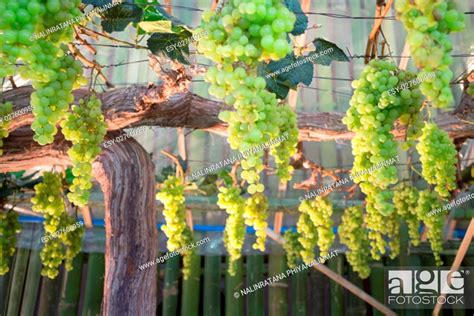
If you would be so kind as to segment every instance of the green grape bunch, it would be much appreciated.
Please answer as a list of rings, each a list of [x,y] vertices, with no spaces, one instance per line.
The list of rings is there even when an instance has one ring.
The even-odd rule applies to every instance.
[[[31,103],[33,110],[34,120],[30,128],[35,132],[34,139],[41,145],[52,143],[57,132],[57,124],[62,120],[67,118],[69,106],[74,100],[72,90],[85,83],[85,79],[82,75],[81,64],[72,57],[64,54],[60,49],[59,54],[54,62],[52,62],[47,67],[53,70],[53,75],[44,81],[37,81],[33,77],[33,87],[37,90],[31,94]],[[29,78],[33,72],[29,73],[25,70],[20,72],[24,78]]]
[[[3,139],[8,137],[9,133],[8,129],[11,121],[4,119],[8,116],[13,112],[13,104],[10,102],[6,102],[4,103],[0,103],[0,156],[3,155]]]
[[[414,74],[397,68],[395,64],[385,60],[372,60],[363,70],[358,80],[353,80],[352,85],[355,90],[350,102],[350,107],[342,121],[355,135],[352,141],[352,152],[354,156],[354,164],[352,170],[355,183],[360,183],[360,187],[363,193],[373,196],[373,206],[380,212],[387,215],[394,211],[390,202],[391,192],[384,192],[389,186],[397,183],[398,179],[397,169],[394,165],[378,168],[376,166],[385,162],[397,160],[397,143],[391,132],[396,120],[400,119],[404,123],[409,123],[411,117],[419,113],[422,103],[422,96],[420,91],[416,86],[407,85],[406,89],[395,89],[399,86],[402,86],[414,78]],[[419,131],[413,129],[412,133],[417,134]],[[372,172],[364,172],[369,169]]]
[[[300,235],[298,232],[294,232],[288,229],[284,234],[284,241],[283,248],[285,249],[287,258],[287,263],[289,268],[294,269],[297,265],[301,258],[300,252],[303,251],[302,245],[299,242]]]
[[[244,243],[246,230],[245,227],[244,211],[245,205],[245,199],[241,196],[241,192],[240,188],[233,186],[225,186],[219,188],[218,201],[217,203],[220,208],[225,210],[228,215],[225,226],[223,239],[225,247],[229,255],[229,260],[228,273],[231,275],[235,275],[236,269],[236,262],[241,256]]]
[[[351,207],[344,210],[338,230],[340,241],[348,247],[348,251],[346,255],[348,261],[354,271],[357,272],[362,279],[366,279],[370,274],[371,270],[369,265],[370,263],[370,258],[367,252],[370,246],[367,231],[364,226],[364,217],[362,208],[357,206]]]
[[[435,190],[441,197],[446,198],[450,196],[450,192],[456,189],[456,174],[457,170],[456,166],[458,161],[457,156],[457,152],[455,146],[447,133],[439,128],[435,123],[426,123],[422,130],[422,134],[419,139],[419,144],[415,147],[420,155],[420,159],[422,166],[422,177],[430,184],[435,185]]]
[[[43,224],[45,233],[52,234],[61,231],[59,238],[52,238],[45,244],[40,254],[43,266],[41,273],[42,275],[52,279],[56,278],[59,273],[59,268],[65,260],[65,267],[68,272],[72,269],[72,262],[76,255],[80,252],[82,239],[84,233],[83,228],[77,228],[74,230],[70,230],[70,226],[76,222],[74,218],[67,214],[64,200],[62,195],[63,189],[63,180],[60,174],[52,172],[45,172],[43,175],[43,182],[34,186],[35,195],[31,200],[33,210],[44,215],[44,220]]]
[[[445,214],[442,212],[433,212],[433,210],[439,209],[443,206],[438,196],[435,192],[428,190],[424,190],[419,193],[418,204],[416,208],[417,215],[426,227],[426,236],[430,243],[437,266],[444,265],[440,255],[443,249],[443,232],[444,218]]]
[[[396,187],[394,191],[393,202],[396,212],[403,221],[407,223],[410,241],[414,246],[418,246],[420,243],[420,237],[419,228],[420,222],[416,213],[416,209],[418,202],[419,194],[418,190],[414,187],[406,184],[401,184]]]
[[[450,81],[454,75],[449,68],[453,58],[449,54],[452,50],[452,43],[449,37],[449,33],[462,31],[465,27],[465,20],[463,12],[457,11],[454,1],[448,1],[418,0],[414,1],[406,0],[397,0],[395,6],[399,19],[401,20],[407,32],[407,42],[409,45],[411,55],[416,66],[422,69],[421,74],[427,74],[434,71],[435,76],[426,80],[421,83],[420,88],[423,93],[427,98],[435,107],[444,108],[450,105],[453,101],[453,96],[450,87]]]
[[[277,166],[277,174],[283,182],[290,180],[293,168],[290,164],[290,157],[296,153],[296,147],[298,140],[298,132],[296,115],[288,105],[279,105],[276,95],[265,90],[266,83],[264,78],[250,76],[242,66],[234,68],[230,65],[224,65],[224,71],[219,71],[217,67],[211,67],[206,74],[205,80],[211,84],[209,90],[210,94],[225,100],[226,104],[233,106],[234,111],[221,111],[218,118],[228,123],[228,141],[232,149],[238,150],[246,155],[241,162],[243,170],[241,177],[250,184],[247,190],[251,194],[264,192],[264,186],[260,182],[260,172],[264,169],[263,162],[264,150],[253,150],[267,143],[282,138],[283,140],[271,148],[270,153],[275,159]]]
[[[303,213],[308,214],[311,221],[316,228],[317,232],[317,243],[320,253],[319,252],[320,257],[326,257],[335,238],[334,233],[332,229],[333,222],[331,218],[333,212],[333,208],[332,203],[328,200],[319,196],[312,200],[305,200],[301,203],[299,207],[299,211]]]
[[[369,195],[366,198],[366,215],[364,219],[365,224],[368,231],[368,237],[370,245],[370,251],[371,257],[375,260],[380,260],[382,255],[386,253],[387,242],[385,238],[385,234],[387,233],[387,227],[385,224],[386,217],[375,207],[376,203],[373,196]]]
[[[52,143],[57,132],[57,124],[65,117],[70,103],[74,100],[72,90],[79,87],[87,82],[82,73],[81,64],[72,57],[66,54],[66,45],[73,40],[74,33],[71,27],[59,29],[43,38],[36,36],[46,29],[79,16],[82,12],[78,9],[81,4],[81,0],[49,0],[45,1],[31,0],[22,0],[16,1],[0,0],[0,27],[3,31],[0,35],[0,77],[12,75],[17,71],[25,79],[32,81],[32,85],[35,90],[31,95],[31,101],[34,117],[32,128],[35,133],[34,139],[41,145]],[[15,66],[19,60],[21,66]]]
[[[11,258],[15,252],[16,242],[17,239],[16,236],[21,230],[21,226],[20,226],[17,213],[11,210],[7,211],[3,210],[0,210],[0,276],[6,274],[9,270],[10,262]]]
[[[256,241],[253,245],[253,248],[261,251],[265,251],[266,231],[268,225],[266,221],[268,217],[268,207],[269,205],[267,197],[262,193],[256,193],[246,200],[245,204],[244,213],[245,225],[254,227],[256,236],[257,237]]]
[[[297,226],[298,240],[299,244],[301,245],[300,252],[301,259],[307,264],[313,261],[315,257],[314,249],[316,245],[318,240],[317,229],[313,223],[309,215],[305,212],[301,212],[298,219],[296,226]]]
[[[101,144],[107,131],[107,128],[101,108],[101,101],[93,94],[86,100],[83,99],[79,100],[78,105],[73,105],[70,113],[68,113],[65,120],[61,122],[62,131],[66,139],[72,142],[72,147],[68,150],[68,154],[73,164],[72,172],[75,178],[73,180],[68,197],[71,202],[78,206],[84,206],[88,203],[92,186],[92,164],[101,151],[100,143]]]
[[[181,179],[175,176],[171,175],[164,181],[161,191],[157,193],[156,198],[164,205],[163,212],[166,224],[160,227],[167,237],[167,247],[170,252],[177,251],[191,244],[193,240],[193,235],[191,230],[186,223],[186,215],[184,191],[184,185]],[[194,251],[187,251],[181,252],[183,256],[183,274],[185,279],[189,278],[191,259]]]
[[[203,13],[201,25],[197,32],[205,32],[209,35],[198,42],[197,49],[215,62],[222,63],[243,62],[247,64],[254,64],[258,61],[278,60],[286,56],[293,49],[287,40],[287,33],[293,30],[296,17],[280,0],[233,0],[225,2],[223,7],[215,12],[207,11]]]
[[[288,182],[291,178],[294,169],[290,164],[290,157],[295,154],[298,140],[298,132],[295,114],[288,105],[280,105],[276,95],[265,90],[266,82],[263,77],[257,77],[257,63],[261,61],[280,60],[293,50],[287,39],[288,34],[293,28],[297,17],[279,0],[233,0],[225,2],[223,7],[214,12],[203,12],[201,27],[195,32],[209,35],[200,39],[197,45],[198,52],[219,64],[209,68],[204,80],[210,83],[209,94],[223,100],[231,108],[220,113],[218,118],[228,124],[228,142],[232,148],[248,155],[241,161],[242,169],[241,177],[249,183],[247,190],[249,194],[262,193],[265,187],[260,182],[260,174],[263,170],[263,150],[251,150],[286,134],[286,139],[271,149],[270,153],[275,159],[277,166],[277,173],[281,181]]]

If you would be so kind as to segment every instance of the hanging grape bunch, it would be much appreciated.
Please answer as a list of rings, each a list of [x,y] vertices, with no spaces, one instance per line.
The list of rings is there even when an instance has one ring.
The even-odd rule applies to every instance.
[[[304,263],[308,264],[314,260],[315,256],[314,249],[316,245],[318,240],[317,235],[317,229],[311,220],[310,216],[306,213],[300,210],[300,214],[296,225],[297,227],[298,241],[301,246],[300,253],[301,258]]]
[[[43,182],[35,185],[35,195],[31,200],[33,205],[32,209],[37,212],[43,214],[44,218],[43,223],[46,241],[40,255],[43,266],[41,274],[53,279],[59,274],[59,268],[65,259],[66,262],[66,270],[72,270],[72,262],[74,258],[80,250],[83,233],[83,229],[81,228],[71,231],[70,227],[76,220],[66,213],[65,202],[62,195],[63,189],[62,178],[60,174],[52,172],[45,172],[43,175]],[[53,238],[47,236],[53,234],[60,232],[59,236]]]
[[[6,211],[2,209],[0,212],[0,276],[6,274],[9,270],[10,262],[11,258],[15,252],[16,242],[16,235],[20,232],[21,228],[18,219],[18,214],[12,210]]]
[[[366,229],[364,227],[364,217],[362,208],[355,206],[345,209],[341,218],[341,222],[338,228],[338,232],[341,243],[345,244],[348,248],[348,252],[346,254],[347,259],[353,270],[358,273],[361,278],[364,279],[370,275],[370,258],[367,253],[367,249],[369,248],[369,242]]]
[[[441,266],[443,262],[440,255],[443,249],[443,233],[444,217],[445,213],[440,211],[442,204],[435,192],[429,190],[425,190],[420,192],[416,211],[418,216],[426,226],[426,236],[430,243],[436,263],[436,265]]]
[[[333,211],[333,207],[330,201],[319,196],[312,200],[306,200],[301,203],[299,209],[302,212],[308,214],[313,224],[316,228],[317,232],[317,243],[320,252],[319,256],[323,257],[327,256],[330,248],[335,238],[334,233],[332,229],[333,222],[331,218]]]
[[[164,205],[163,212],[165,219],[165,225],[161,226],[161,230],[164,232],[168,239],[167,243],[167,247],[170,252],[173,252],[187,246],[192,243],[193,237],[191,230],[186,224],[186,216],[184,190],[184,186],[181,179],[175,176],[170,175],[164,182],[161,191],[157,193],[156,198]],[[183,252],[183,273],[186,280],[189,275],[189,266],[191,262],[190,257],[192,255],[192,251]]]
[[[342,121],[355,135],[352,141],[352,152],[354,156],[354,165],[352,169],[352,173],[355,182],[360,183],[361,190],[368,196],[372,196],[373,207],[383,214],[387,215],[394,211],[390,201],[393,193],[383,191],[390,185],[397,183],[398,179],[396,166],[390,165],[376,168],[378,164],[396,160],[397,156],[397,144],[391,131],[397,119],[406,114],[414,114],[419,112],[422,100],[420,90],[413,86],[408,85],[407,89],[394,89],[413,79],[415,75],[409,72],[398,69],[393,63],[383,60],[372,60],[363,70],[358,80],[353,80],[352,85],[355,90],[350,102],[350,107]]]
[[[409,45],[411,55],[416,66],[422,69],[419,75],[426,75],[432,72],[436,75],[429,78],[420,83],[420,89],[427,98],[435,107],[444,108],[450,105],[453,101],[453,96],[450,87],[450,81],[453,75],[448,66],[452,63],[452,58],[449,53],[452,51],[452,44],[449,38],[449,33],[454,32],[458,32],[464,29],[465,25],[463,12],[457,12],[454,1],[447,1],[443,0],[439,1],[420,1],[398,0],[394,3],[400,20],[401,20],[407,32],[407,42]]]
[[[219,118],[228,123],[228,142],[232,148],[244,153],[242,178],[249,183],[247,191],[251,194],[264,192],[264,186],[260,182],[260,173],[263,169],[263,149],[258,147],[285,134],[285,139],[273,147],[270,151],[277,164],[277,174],[282,181],[289,181],[293,170],[289,158],[296,153],[296,146],[298,139],[298,132],[295,114],[288,105],[279,105],[276,95],[265,90],[266,83],[264,77],[256,77],[257,62],[281,59],[293,50],[287,40],[287,33],[292,30],[296,17],[279,1],[262,2],[248,1],[236,2],[228,1],[218,12],[204,12],[201,27],[195,32],[206,32],[208,36],[200,40],[196,48],[219,65],[209,68],[204,80],[210,83],[209,94],[225,101],[234,111],[221,111]],[[243,62],[247,67],[240,66]]]
[[[107,127],[104,121],[104,117],[101,110],[101,102],[95,95],[91,95],[87,100],[79,99],[79,104],[72,107],[71,112],[67,114],[66,119],[61,123],[62,131],[66,139],[72,142],[72,147],[68,150],[68,154],[73,164],[72,172],[75,177],[71,186],[68,197],[71,202],[78,206],[86,206],[89,200],[90,190],[92,187],[92,164],[101,151],[100,143],[101,144],[107,131]]]
[[[416,209],[418,202],[418,191],[415,187],[404,184],[397,186],[394,192],[393,202],[396,212],[401,218],[401,219],[407,223],[408,227],[408,232],[410,241],[414,246],[418,246],[420,243],[420,239],[419,228],[420,222],[416,213]]]
[[[288,267],[292,269],[296,267],[298,262],[302,259],[300,254],[303,249],[299,241],[300,235],[298,232],[294,232],[288,229],[284,234],[284,241],[283,248],[285,249],[287,258],[287,263]]]
[[[267,60],[279,60],[291,52],[291,47],[287,41],[287,33],[292,31],[296,18],[281,1],[276,0],[270,1],[261,1],[245,0],[243,1],[227,1],[219,12],[205,11],[202,17],[202,31],[207,32],[207,37],[199,42],[198,49],[207,57],[217,63],[229,63],[241,61],[246,64],[251,65],[258,61]]]
[[[219,207],[227,212],[228,216],[225,226],[223,239],[225,247],[229,255],[229,260],[228,273],[231,275],[235,275],[236,269],[236,261],[241,257],[241,253],[245,238],[245,222],[244,215],[245,201],[241,194],[240,188],[229,185],[219,188],[218,201],[217,203]]]
[[[268,225],[266,221],[268,216],[268,208],[269,204],[266,196],[262,193],[258,193],[251,196],[245,203],[244,216],[246,225],[254,227],[257,238],[256,242],[253,244],[253,248],[261,251],[265,250],[266,233],[266,229]]]
[[[436,124],[430,123],[425,123],[419,142],[416,148],[420,156],[420,160],[422,164],[422,174],[424,179],[429,183],[435,186],[435,191],[442,197],[446,198],[450,196],[450,192],[456,189],[456,176],[457,152],[455,146],[447,133],[439,128]]]
[[[18,67],[18,73],[25,79],[30,79],[36,91],[31,94],[31,104],[33,108],[34,120],[31,126],[35,133],[34,138],[39,144],[44,145],[53,142],[57,129],[56,125],[62,120],[67,112],[69,105],[73,100],[72,90],[87,82],[82,75],[81,64],[66,54],[65,45],[73,41],[73,29],[69,27],[59,29],[49,34],[43,33],[48,27],[60,24],[81,15],[79,8],[81,1],[77,0],[19,1],[0,1],[1,27],[4,32],[0,33],[0,43],[4,43],[0,55],[0,77],[4,77],[15,73],[16,64],[19,59],[23,64]]]

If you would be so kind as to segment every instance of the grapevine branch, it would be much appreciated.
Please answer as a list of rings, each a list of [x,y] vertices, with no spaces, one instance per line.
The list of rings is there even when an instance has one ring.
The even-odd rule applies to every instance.
[[[202,129],[223,136],[227,136],[226,125],[218,119],[218,113],[226,106],[222,103],[206,99],[190,92],[182,86],[174,88],[166,87],[167,91],[163,91],[164,86],[151,84],[147,86],[132,86],[108,91],[101,94],[102,108],[109,131],[114,131],[138,126],[183,127],[194,129]],[[353,135],[342,122],[343,113],[329,112],[307,113],[298,113],[298,124],[300,132],[300,141],[327,141],[348,140],[352,139]],[[19,111],[19,115],[13,118],[10,123],[9,130],[11,136],[7,138],[4,147],[5,153],[0,159],[0,168],[4,168],[3,163],[9,160],[9,155],[21,149],[26,154],[34,140],[22,138],[20,143],[8,142],[9,139],[17,139],[17,130],[24,128],[28,129],[33,120],[32,112],[23,113],[22,109],[29,107],[30,103],[30,96],[33,91],[32,87],[26,86],[4,92],[3,96],[6,101],[11,101],[14,105],[13,112]],[[463,98],[467,104],[463,112],[448,112],[440,114],[435,118],[435,122],[455,140],[460,140],[474,137],[474,124],[469,123],[474,115],[474,108],[472,99]],[[405,127],[397,123],[392,133],[398,139],[403,139],[405,132]],[[76,100],[85,97],[88,93],[87,89],[74,90]]]

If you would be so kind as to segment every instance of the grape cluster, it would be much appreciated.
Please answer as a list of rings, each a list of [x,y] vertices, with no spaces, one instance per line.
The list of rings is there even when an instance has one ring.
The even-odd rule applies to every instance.
[[[82,227],[74,230],[68,229],[75,223],[75,219],[66,213],[65,202],[62,196],[62,178],[60,174],[49,172],[43,173],[43,182],[35,185],[35,195],[31,200],[33,205],[31,209],[44,215],[44,228],[45,234],[52,234],[61,231],[58,237],[49,239],[45,244],[40,254],[43,266],[41,274],[53,279],[59,274],[59,268],[65,259],[66,270],[71,270],[74,257],[80,252],[82,238],[84,231]]]
[[[73,29],[69,27],[58,30],[42,38],[35,36],[49,27],[66,21],[81,14],[78,7],[82,2],[78,0],[50,0],[46,1],[30,0],[10,1],[0,0],[0,27],[3,31],[0,35],[0,78],[14,74],[16,61],[20,59],[23,63],[18,70],[20,75],[25,79],[30,79],[36,91],[31,96],[31,103],[33,108],[34,120],[32,128],[35,132],[34,139],[41,145],[52,143],[57,130],[56,125],[64,117],[69,105],[73,100],[72,92],[73,88],[78,87],[87,81],[82,75],[81,64],[65,54],[65,45],[73,40]]]
[[[215,67],[210,67],[205,77],[206,81],[210,83],[209,93],[217,98],[224,100],[235,111],[222,111],[218,118],[228,123],[228,141],[232,149],[236,149],[245,154],[241,164],[243,169],[241,177],[249,183],[247,191],[251,194],[264,192],[264,186],[260,182],[260,173],[263,169],[263,144],[285,134],[287,139],[271,148],[270,154],[275,157],[278,175],[283,182],[291,179],[293,168],[290,164],[290,158],[296,151],[298,132],[295,114],[288,105],[280,106],[276,95],[265,90],[266,85],[265,78],[256,76],[257,62],[282,59],[293,49],[287,41],[287,33],[293,29],[296,18],[280,0],[241,0],[226,2],[223,7],[215,12],[205,12],[202,17],[202,25],[196,32],[206,32],[208,36],[201,39],[197,44],[198,51],[219,64]]]
[[[465,25],[463,12],[456,11],[454,1],[442,1],[420,0],[416,1],[402,0],[397,0],[395,5],[399,18],[402,22],[408,34],[407,41],[410,47],[410,52],[416,66],[423,69],[421,73],[424,74],[431,72],[435,72],[435,77],[422,82],[420,88],[423,93],[434,106],[441,108],[447,107],[453,100],[453,98],[449,83],[453,75],[448,66],[452,63],[452,57],[448,54],[452,49],[452,44],[448,35],[451,32],[457,32],[463,30]]]
[[[418,190],[410,185],[402,184],[397,186],[394,192],[393,201],[394,206],[396,212],[402,220],[406,222],[408,227],[408,232],[411,243],[415,246],[417,246],[420,244],[420,240],[419,227],[420,223],[416,213],[416,209],[418,202]]]
[[[348,261],[354,271],[357,272],[362,279],[368,278],[371,270],[369,265],[370,259],[367,254],[367,250],[369,247],[369,242],[366,229],[364,227],[364,217],[362,208],[355,206],[354,207],[350,207],[344,210],[338,230],[340,241],[348,247],[348,251],[346,255]]]
[[[293,49],[287,40],[287,33],[293,29],[297,17],[279,0],[244,0],[240,1],[227,1],[221,9],[215,12],[207,11],[203,13],[201,26],[196,32],[206,32],[207,36],[198,42],[197,49],[215,62],[222,63],[243,62],[247,64],[252,64],[258,61],[277,60],[286,56]]]
[[[81,64],[72,57],[64,54],[63,50],[58,50],[58,57],[53,55],[54,60],[46,66],[51,73],[47,79],[41,80],[32,76],[37,72],[32,70],[30,72],[21,70],[20,72],[24,78],[29,78],[33,80],[33,87],[37,90],[31,94],[31,103],[33,110],[34,120],[31,126],[35,133],[34,139],[41,145],[52,143],[54,140],[54,136],[57,132],[57,123],[61,121],[67,114],[70,105],[74,100],[72,90],[83,84],[85,79],[82,75]],[[38,72],[43,75],[45,71],[42,66]]]
[[[2,150],[3,144],[3,139],[9,136],[8,128],[10,124],[10,120],[5,120],[5,116],[7,116],[12,113],[13,109],[13,106],[11,102],[6,102],[4,103],[0,103],[0,156],[3,155],[3,148]]]
[[[444,212],[435,212],[443,206],[436,193],[429,190],[424,190],[419,193],[418,204],[416,208],[417,215],[423,222],[427,229],[426,234],[427,238],[430,242],[433,253],[436,263],[436,265],[441,266],[443,262],[440,255],[443,249],[443,238]]]
[[[16,234],[20,232],[21,228],[18,219],[18,214],[12,210],[8,211],[0,210],[0,276],[6,274],[9,270],[10,260],[15,252],[16,240]]]
[[[68,113],[65,120],[61,122],[62,131],[66,139],[72,142],[72,147],[68,150],[68,154],[73,164],[72,172],[75,177],[71,186],[68,197],[71,202],[78,206],[85,206],[88,202],[92,185],[92,163],[101,151],[100,145],[107,131],[101,109],[101,101],[95,95],[91,95],[87,100],[79,99],[79,104],[72,107],[72,111]]]
[[[229,124],[228,130],[229,134],[228,141],[232,149],[237,149],[246,157],[241,161],[243,170],[241,176],[250,184],[247,190],[251,194],[264,191],[264,186],[260,182],[260,173],[263,169],[263,157],[264,153],[262,145],[274,141],[280,137],[283,141],[273,146],[270,153],[274,156],[277,164],[277,174],[284,181],[288,181],[291,177],[293,167],[289,165],[290,157],[296,153],[296,146],[298,139],[296,116],[288,105],[279,106],[276,95],[265,90],[266,83],[264,78],[249,76],[243,67],[234,68],[227,64],[221,72],[215,67],[209,68],[205,78],[211,85],[209,89],[210,94],[225,100],[226,104],[234,107],[235,111],[221,111],[218,118]]]
[[[177,251],[186,246],[192,243],[193,237],[192,231],[190,229],[186,224],[186,216],[184,190],[184,186],[181,179],[175,176],[171,175],[164,181],[161,191],[157,193],[156,197],[164,206],[163,213],[166,224],[160,227],[163,232],[164,232],[168,239],[167,243],[167,247],[170,252]],[[192,251],[182,252],[183,258],[183,272],[185,280],[189,276]]]
[[[397,212],[393,212],[384,218],[384,222],[386,226],[386,237],[388,240],[388,245],[390,250],[389,255],[390,259],[395,259],[399,255],[400,251],[400,219]]]
[[[405,89],[396,89],[416,76],[412,73],[398,69],[393,63],[385,60],[372,60],[364,69],[359,78],[351,83],[355,90],[350,102],[350,107],[342,122],[356,134],[352,140],[352,150],[354,157],[354,164],[352,171],[355,182],[360,183],[361,190],[367,195],[372,195],[372,206],[382,213],[388,215],[393,211],[390,201],[390,192],[383,192],[389,185],[394,184],[398,181],[397,169],[393,165],[377,168],[377,165],[395,159],[397,155],[397,144],[391,131],[396,120],[405,114],[413,115],[419,112],[422,102],[420,90],[415,87],[409,86]]]
[[[29,50],[32,43],[30,37],[35,33],[36,29],[42,22],[42,16],[46,9],[40,0],[26,0],[18,1],[0,0],[0,28],[2,31],[0,34],[0,78],[6,77],[14,74],[15,70],[15,64],[18,59],[22,59],[27,62],[34,58],[34,53]]]
[[[245,225],[254,227],[256,236],[257,237],[256,241],[253,245],[253,248],[261,251],[265,250],[266,233],[266,229],[268,225],[266,221],[268,216],[268,208],[269,204],[266,196],[262,193],[256,193],[248,198],[245,203],[244,213]]]
[[[223,240],[224,240],[224,244],[229,255],[229,264],[228,273],[231,275],[235,275],[236,269],[236,261],[241,257],[241,253],[245,238],[245,222],[244,215],[245,201],[241,194],[240,188],[232,186],[219,187],[218,201],[217,203],[220,208],[225,210],[229,216],[226,221]]]
[[[313,261],[315,257],[314,249],[317,243],[318,239],[317,233],[317,229],[314,225],[310,217],[307,213],[301,212],[298,219],[297,224],[298,241],[301,246],[300,253],[301,259],[307,264]]]
[[[312,200],[305,200],[301,203],[299,207],[299,211],[303,213],[308,214],[311,221],[316,228],[317,232],[317,243],[320,253],[318,254],[322,257],[327,256],[330,248],[335,238],[334,233],[332,229],[333,222],[331,218],[333,211],[333,207],[330,201],[319,196]]]
[[[417,150],[420,155],[420,159],[422,166],[422,174],[424,179],[429,183],[435,186],[435,191],[442,197],[449,197],[451,191],[453,191],[456,187],[456,175],[457,153],[455,146],[447,133],[439,128],[435,123],[426,123],[422,131],[422,134],[416,147]]]
[[[371,255],[374,260],[380,260],[382,255],[384,255],[386,252],[387,243],[385,239],[385,234],[387,234],[386,218],[375,206],[376,204],[374,196],[368,195],[366,198],[366,212],[365,221],[366,227],[369,231],[368,236],[370,244],[370,251]]]
[[[287,230],[284,234],[284,241],[283,248],[285,249],[287,258],[287,263],[288,267],[292,269],[296,267],[301,258],[300,254],[303,249],[299,242],[300,234],[296,232],[290,231],[292,230]]]

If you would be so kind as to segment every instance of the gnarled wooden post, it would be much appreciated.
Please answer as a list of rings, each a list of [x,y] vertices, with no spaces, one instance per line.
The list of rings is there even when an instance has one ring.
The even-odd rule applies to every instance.
[[[156,268],[152,267],[139,271],[139,266],[157,258],[157,235],[156,222],[157,218],[154,193],[154,164],[146,151],[134,140],[128,140],[123,142],[116,143],[108,150],[98,157],[93,166],[95,177],[100,184],[105,198],[106,253],[104,291],[102,310],[102,315],[155,315],[156,307],[157,284],[156,280],[157,274]]]
[[[156,307],[157,284],[156,280],[157,274],[153,267],[140,271],[138,266],[157,258],[157,246],[156,211],[154,193],[154,165],[147,152],[133,139],[127,139],[104,150],[94,163],[93,168],[94,176],[100,184],[105,198],[106,246],[105,252],[106,270],[102,311],[103,315],[154,315]],[[41,166],[67,166],[71,164],[66,152],[69,144],[58,134],[53,145],[39,146],[32,138],[33,134],[27,126],[16,130],[4,142],[4,155],[0,157],[0,172],[18,171]]]

